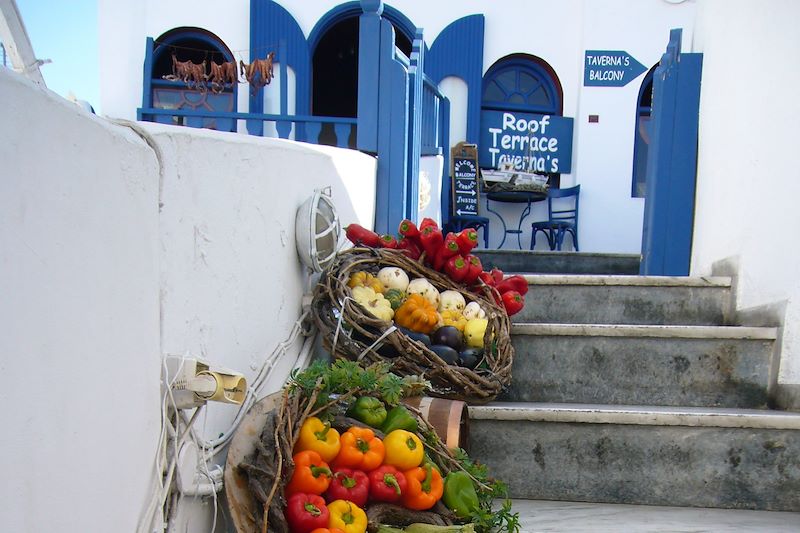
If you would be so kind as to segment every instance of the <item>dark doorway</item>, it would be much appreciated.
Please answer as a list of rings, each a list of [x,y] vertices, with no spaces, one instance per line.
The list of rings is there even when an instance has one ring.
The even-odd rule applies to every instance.
[[[347,117],[354,118],[357,114],[358,73],[359,27],[359,20],[356,15],[336,22],[322,35],[313,53],[312,114],[318,116]],[[411,54],[411,40],[395,27],[396,45],[407,57]]]

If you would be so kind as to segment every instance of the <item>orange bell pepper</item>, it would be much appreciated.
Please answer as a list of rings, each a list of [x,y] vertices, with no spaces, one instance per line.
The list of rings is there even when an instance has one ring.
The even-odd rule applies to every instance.
[[[403,496],[403,505],[408,508],[414,510],[427,510],[434,506],[438,500],[442,497],[444,488],[444,483],[440,473],[429,464],[420,467],[416,467],[404,472],[407,483],[407,488]]]
[[[286,497],[296,493],[304,493],[320,495],[327,490],[331,482],[331,478],[332,474],[328,464],[321,459],[319,453],[310,450],[306,450],[298,453],[293,456],[293,461],[295,466],[294,471],[285,490]]]
[[[343,533],[345,532],[338,528],[318,528],[312,531],[310,532],[312,533]]]
[[[319,453],[323,461],[330,463],[336,456],[340,449],[340,433],[335,429],[331,428],[330,423],[323,423],[318,417],[308,417],[304,422],[301,427],[297,441],[294,450],[296,454],[302,451],[311,450]]]
[[[335,467],[347,467],[368,472],[375,469],[382,464],[385,454],[384,444],[374,433],[371,429],[358,427],[350,427],[340,438],[341,446],[340,451],[333,463]]]

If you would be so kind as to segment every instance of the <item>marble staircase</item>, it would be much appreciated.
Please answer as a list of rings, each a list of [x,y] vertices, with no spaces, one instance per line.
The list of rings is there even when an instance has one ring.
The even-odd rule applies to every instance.
[[[493,473],[508,483],[511,497],[521,499],[799,512],[800,504],[800,414],[771,410],[777,362],[775,351],[776,328],[731,325],[731,280],[727,278],[683,278],[630,276],[630,265],[622,265],[623,275],[609,272],[607,260],[597,273],[583,266],[581,274],[528,274],[529,289],[525,311],[515,316],[511,334],[515,352],[513,383],[495,403],[470,407],[470,454],[488,465]],[[519,272],[526,259],[514,257],[518,267],[503,270]],[[548,272],[539,253],[535,270]],[[498,266],[506,259],[497,253]]]

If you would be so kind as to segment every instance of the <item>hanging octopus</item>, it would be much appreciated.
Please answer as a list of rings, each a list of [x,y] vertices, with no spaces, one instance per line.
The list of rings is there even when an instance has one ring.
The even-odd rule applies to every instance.
[[[254,94],[261,88],[270,83],[273,77],[273,70],[274,52],[269,52],[265,59],[255,59],[252,63],[246,64],[240,59],[240,68],[241,72],[245,77],[251,86],[251,92]]]

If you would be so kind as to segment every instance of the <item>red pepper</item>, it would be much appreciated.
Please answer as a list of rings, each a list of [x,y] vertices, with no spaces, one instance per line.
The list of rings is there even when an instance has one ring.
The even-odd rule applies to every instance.
[[[421,255],[422,251],[419,245],[413,240],[411,238],[401,237],[398,241],[398,249],[402,250],[405,255],[414,260],[418,260]]]
[[[384,465],[369,473],[368,477],[370,482],[369,488],[370,498],[375,501],[388,502],[392,503],[399,501],[406,490],[407,484],[405,476],[402,472],[392,465]]]
[[[398,247],[398,243],[394,236],[389,234],[385,234],[380,236],[380,246],[383,248],[395,249]]]
[[[461,281],[466,285],[473,285],[478,280],[479,276],[483,271],[482,265],[480,259],[473,255],[469,254],[464,257],[468,267],[468,271],[463,280]]]
[[[292,533],[308,533],[318,528],[328,528],[330,515],[324,500],[321,496],[312,494],[297,493],[289,497],[285,513],[286,518]]]
[[[473,228],[466,228],[458,234],[457,239],[459,251],[462,255],[470,254],[468,253],[478,245],[478,236],[477,231]]]
[[[524,307],[524,299],[522,295],[516,291],[510,290],[502,294],[502,303],[506,311],[509,316],[516,314]]]
[[[463,257],[460,255],[455,255],[447,260],[444,267],[447,274],[454,282],[462,282],[468,272],[469,268]]]
[[[459,250],[459,245],[457,240],[457,236],[453,232],[448,232],[444,239],[443,245],[440,249],[439,253],[445,260],[460,253]]]
[[[444,238],[440,230],[432,226],[428,226],[421,230],[420,238],[420,242],[424,251],[429,261],[433,264],[433,259],[443,244]]]
[[[359,507],[364,507],[367,501],[369,494],[370,481],[366,473],[362,471],[342,467],[334,470],[332,481],[325,495],[327,501],[341,500],[349,500]]]
[[[490,272],[483,271],[478,275],[478,279],[479,279],[489,286],[492,287],[496,285],[495,279],[494,278]]]
[[[434,219],[428,218],[424,218],[418,227],[419,231],[421,232],[427,227],[433,227],[433,228],[438,230],[439,228],[438,224]]]
[[[347,238],[355,245],[364,245],[370,247],[380,247],[380,236],[376,233],[352,222],[345,229]]]
[[[526,294],[528,290],[528,282],[523,276],[517,275],[506,277],[502,282],[501,282],[496,285],[497,290],[502,294],[510,290],[516,291],[522,295]]]
[[[411,220],[405,219],[399,224],[398,230],[398,234],[403,237],[411,239],[418,239],[420,232],[416,225]]]
[[[503,280],[504,275],[503,271],[496,267],[491,270],[491,274],[495,282],[494,284],[495,286]]]

